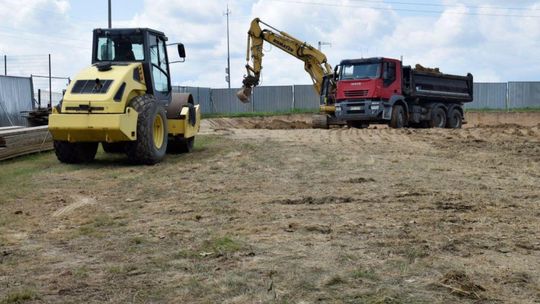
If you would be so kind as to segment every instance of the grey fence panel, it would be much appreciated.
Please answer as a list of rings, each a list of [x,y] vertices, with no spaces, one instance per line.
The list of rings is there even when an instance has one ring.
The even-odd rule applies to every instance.
[[[212,113],[212,106],[211,102],[212,90],[211,88],[199,87],[175,86],[173,88],[173,92],[187,93],[191,93],[193,97],[196,104],[200,104],[202,113],[207,114]]]
[[[318,109],[320,102],[319,97],[314,88],[313,85],[294,85],[294,109],[311,110]]]
[[[264,87],[257,87],[254,89],[252,101],[253,103],[253,107],[255,112],[276,112],[289,111],[292,109],[293,93],[292,86],[268,86]]]
[[[28,111],[33,109],[32,83],[30,78],[4,76],[0,76],[0,126],[21,125],[26,125],[26,119],[21,116],[21,111]]]
[[[509,108],[522,108],[533,107],[537,108],[540,107],[540,82],[509,82],[508,84]]]
[[[467,109],[506,109],[507,91],[507,83],[474,83],[474,93],[473,91],[474,98],[473,102],[464,104]]]
[[[212,95],[213,113],[238,113],[253,112],[253,101],[249,103],[243,103],[238,100],[236,96],[236,92],[240,89],[237,88],[233,89],[212,89]]]

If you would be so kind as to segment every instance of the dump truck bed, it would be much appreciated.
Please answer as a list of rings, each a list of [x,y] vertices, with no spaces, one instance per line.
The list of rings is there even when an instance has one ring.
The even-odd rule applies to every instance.
[[[438,72],[438,70],[424,69],[412,69],[408,66],[403,68],[404,93],[408,98],[415,99],[417,98],[421,101],[457,102],[471,102],[473,99],[473,77],[470,73],[466,76],[451,75]]]

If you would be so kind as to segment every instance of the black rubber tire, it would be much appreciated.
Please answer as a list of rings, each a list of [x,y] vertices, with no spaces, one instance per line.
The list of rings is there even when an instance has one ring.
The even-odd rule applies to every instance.
[[[404,128],[406,125],[406,120],[405,111],[402,105],[394,105],[393,109],[392,110],[391,119],[389,125],[392,128]]]
[[[166,112],[164,108],[158,105],[154,96],[150,95],[142,95],[132,99],[130,106],[138,113],[137,126],[137,138],[135,141],[129,142],[126,147],[126,153],[130,162],[137,164],[153,165],[161,161],[165,156],[167,150],[168,136]],[[161,116],[163,124],[162,128],[163,136],[163,141],[159,149],[154,143],[153,127],[154,121],[158,115]]]
[[[125,153],[126,149],[126,143],[124,142],[120,142],[112,143],[102,142],[102,146],[103,150],[107,153]]]
[[[455,129],[459,129],[462,127],[463,121],[462,113],[456,108],[453,108],[449,113],[447,119],[446,127],[449,128]]]
[[[72,164],[87,163],[92,162],[95,158],[99,143],[95,142],[84,142],[72,143],[64,141],[54,141],[55,154],[60,162]]]
[[[442,128],[446,127],[446,116],[447,118],[446,112],[442,107],[438,107],[434,109],[433,109],[431,114],[431,118],[429,122],[430,129],[431,128]]]
[[[195,137],[186,138],[175,136],[177,137],[171,137],[168,144],[167,153],[174,154],[189,153],[193,151]]]
[[[347,121],[347,125],[349,128],[364,129],[369,127],[369,124],[364,122],[358,121]]]

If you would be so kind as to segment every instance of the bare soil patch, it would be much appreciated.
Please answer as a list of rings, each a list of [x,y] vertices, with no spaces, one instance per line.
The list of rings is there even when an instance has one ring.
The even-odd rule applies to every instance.
[[[164,162],[152,167],[126,165],[122,157],[99,153],[96,163],[80,166],[59,164],[51,152],[0,163],[0,303],[406,303],[536,303],[540,301],[540,191],[540,127],[516,125],[473,127],[460,130],[430,129],[279,129],[275,130],[229,127],[208,121],[192,155],[169,155]]]

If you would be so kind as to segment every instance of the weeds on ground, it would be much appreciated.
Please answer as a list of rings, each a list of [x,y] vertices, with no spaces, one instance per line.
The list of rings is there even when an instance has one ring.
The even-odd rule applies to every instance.
[[[15,304],[22,303],[33,300],[37,300],[41,298],[40,297],[37,292],[31,289],[25,288],[27,289],[18,290],[10,292],[1,300],[0,299],[0,304]]]

